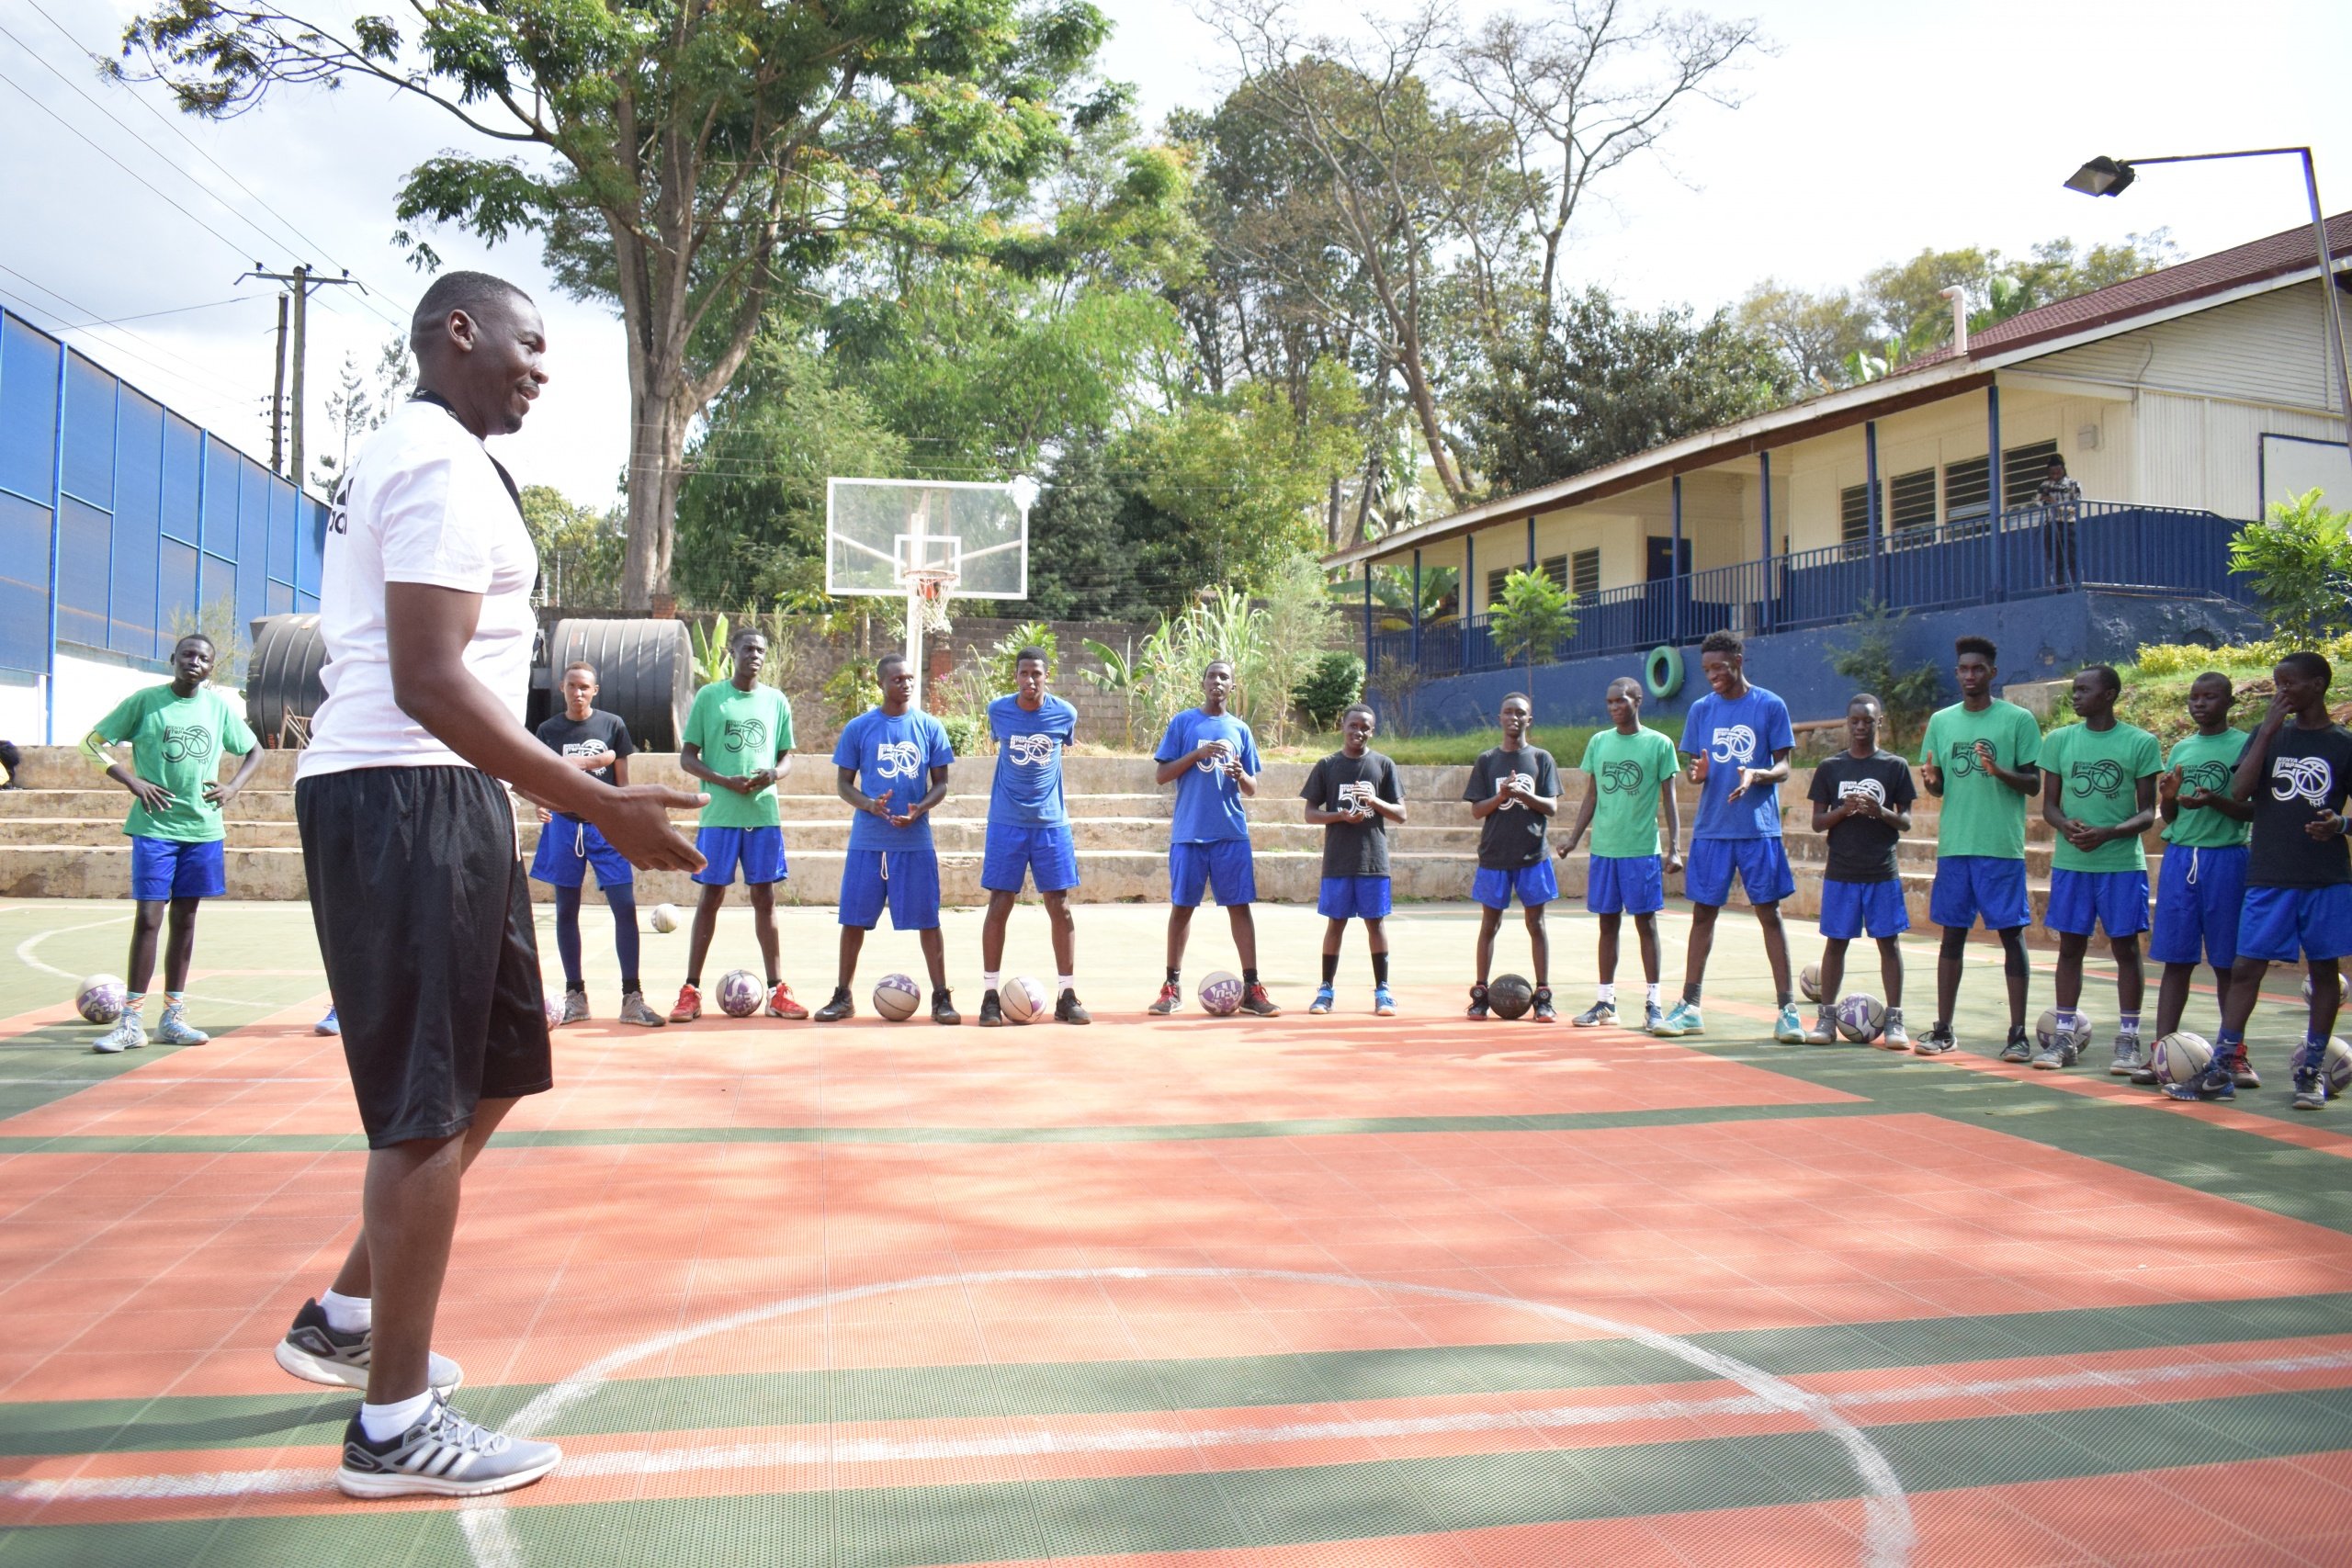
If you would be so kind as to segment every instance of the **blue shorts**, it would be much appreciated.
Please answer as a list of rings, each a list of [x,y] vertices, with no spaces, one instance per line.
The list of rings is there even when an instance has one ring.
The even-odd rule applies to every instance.
[[[2156,963],[2195,964],[2203,962],[2226,970],[2236,957],[2248,854],[2245,846],[2198,848],[2168,844],[2161,864],[2149,957]]]
[[[1254,903],[1256,895],[1251,848],[1246,838],[1170,843],[1169,857],[1172,905],[1195,908],[1202,902],[1204,886],[1218,905],[1228,907]]]
[[[1076,886],[1080,881],[1071,829],[1066,824],[1025,826],[990,822],[987,827],[980,884],[985,890],[1020,893],[1026,878],[1033,877],[1039,892],[1060,891]]]
[[[1392,904],[1391,879],[1385,875],[1323,876],[1319,886],[1317,912],[1326,918],[1343,920],[1351,919],[1379,919],[1390,914]]]
[[[582,887],[587,868],[593,865],[598,888],[634,884],[633,866],[616,851],[612,848],[596,828],[575,817],[558,813],[542,826],[529,874],[533,879],[561,887]]]
[[[1849,942],[1865,934],[1873,939],[1890,938],[1911,929],[1900,877],[1873,882],[1855,882],[1824,878],[1817,925],[1823,939]]]
[[[1945,929],[1971,930],[1981,917],[1987,930],[1999,931],[2024,927],[2031,921],[2024,860],[1987,856],[1947,856],[1939,859],[1930,896],[1929,920]]]
[[[1685,869],[1685,892],[1693,904],[1721,907],[1727,901],[1735,865],[1751,906],[1774,905],[1795,893],[1795,882],[1781,838],[1775,836],[1741,839],[1702,838],[1692,840]]]
[[[839,902],[839,925],[870,931],[876,927],[887,903],[893,931],[933,930],[940,925],[941,892],[936,852],[922,850],[886,851],[850,851],[844,863]]]
[[[1627,913],[1642,916],[1662,908],[1665,901],[1662,858],[1656,855],[1634,857],[1607,857],[1597,855],[1589,856],[1585,900],[1589,912],[1598,915]]]
[[[2312,888],[2249,887],[2246,892],[2238,931],[2238,956],[2268,962],[2328,961],[2352,955],[2352,885],[2340,884]]]
[[[2043,924],[2050,931],[2088,936],[2097,923],[2110,939],[2133,936],[2149,930],[2149,890],[2145,871],[2090,872],[2053,868],[2048,907]]]
[[[177,898],[219,897],[226,894],[223,840],[187,841],[132,834],[132,897],[141,902],[164,902]]]
[[[1558,897],[1558,885],[1553,865],[1548,856],[1530,865],[1513,870],[1479,867],[1474,882],[1473,899],[1487,908],[1498,910],[1507,908],[1515,893],[1523,907],[1538,908]]]
[[[746,885],[766,885],[785,880],[788,873],[781,827],[769,826],[745,829],[707,827],[697,829],[696,847],[707,862],[704,869],[692,874],[692,880],[702,885],[724,886],[733,884],[739,865]]]

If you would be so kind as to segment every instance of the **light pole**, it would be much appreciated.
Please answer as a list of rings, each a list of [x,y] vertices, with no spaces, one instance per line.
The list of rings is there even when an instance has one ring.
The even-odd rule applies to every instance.
[[[2118,195],[2133,182],[2140,165],[2279,155],[2301,158],[2319,260],[2328,363],[2335,370],[2339,407],[2346,421],[2347,450],[2352,450],[2352,371],[2347,371],[2345,340],[2332,254],[2317,190],[2312,155],[2307,145],[2123,160],[2101,156],[2086,162],[2064,184],[2068,188],[2094,197]]]

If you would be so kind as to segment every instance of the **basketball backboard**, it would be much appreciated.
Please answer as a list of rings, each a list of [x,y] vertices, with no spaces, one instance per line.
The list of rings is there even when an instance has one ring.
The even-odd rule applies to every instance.
[[[902,598],[908,594],[910,574],[945,573],[952,578],[944,592],[952,598],[1016,600],[1026,598],[1027,512],[1036,491],[1033,482],[1020,479],[1008,483],[832,478],[827,483],[827,592],[833,595]]]

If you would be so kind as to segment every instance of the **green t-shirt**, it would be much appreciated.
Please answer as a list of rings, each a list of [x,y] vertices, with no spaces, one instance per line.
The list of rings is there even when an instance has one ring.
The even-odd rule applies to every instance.
[[[2120,721],[2102,732],[2077,722],[2053,731],[2042,740],[2041,767],[2061,781],[2060,810],[2069,818],[2093,826],[2109,827],[2124,822],[2139,811],[2137,783],[2162,771],[2162,748],[2150,732]],[[2054,869],[2096,873],[2143,871],[2146,861],[2140,835],[2109,840],[2089,852],[2077,849],[2062,835],[2054,841],[2052,863]]]
[[[167,684],[147,688],[130,696],[93,728],[107,743],[131,742],[133,773],[161,786],[174,797],[174,804],[159,814],[134,801],[124,826],[125,834],[189,842],[215,841],[224,837],[220,809],[204,799],[204,784],[216,779],[222,752],[243,755],[253,750],[256,741],[242,713],[216,689],[207,684],[184,700]]]
[[[2245,732],[2232,728],[2211,737],[2193,733],[2176,743],[2166,761],[2167,769],[2178,769],[2181,774],[2180,793],[2185,795],[2201,787],[2225,796],[2231,790],[2234,771],[2248,738]],[[2163,836],[2169,843],[2196,848],[2240,847],[2249,843],[2251,824],[2209,807],[2180,810],[2175,821],[2165,828]]]
[[[1996,761],[2011,771],[2037,763],[2041,745],[2040,727],[2030,713],[2017,705],[1995,698],[1983,712],[1971,713],[1962,704],[1940,709],[1931,716],[1922,740],[1919,761],[1935,763],[1942,772],[1942,793],[1938,819],[1938,857],[1973,856],[2018,860],[2024,858],[2027,798],[1979,767],[1973,747],[1980,739],[1990,743]]]
[[[1611,728],[1591,736],[1578,767],[1589,775],[1599,795],[1590,829],[1589,853],[1607,858],[1645,857],[1659,854],[1658,814],[1660,784],[1679,771],[1674,743],[1658,731],[1643,727],[1627,736]]]
[[[771,686],[757,682],[749,693],[738,688],[729,680],[703,686],[696,694],[681,741],[699,748],[701,761],[713,772],[728,777],[746,777],[776,765],[795,746],[791,708],[784,694]],[[717,785],[707,788],[708,804],[700,811],[700,827],[748,829],[779,825],[776,792],[773,785],[749,796]]]

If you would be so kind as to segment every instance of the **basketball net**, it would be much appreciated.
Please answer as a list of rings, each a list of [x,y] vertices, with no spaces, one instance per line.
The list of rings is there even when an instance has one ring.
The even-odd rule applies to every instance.
[[[907,574],[906,585],[910,597],[918,603],[919,624],[926,634],[945,634],[950,630],[949,600],[955,578],[950,572],[919,569]]]

